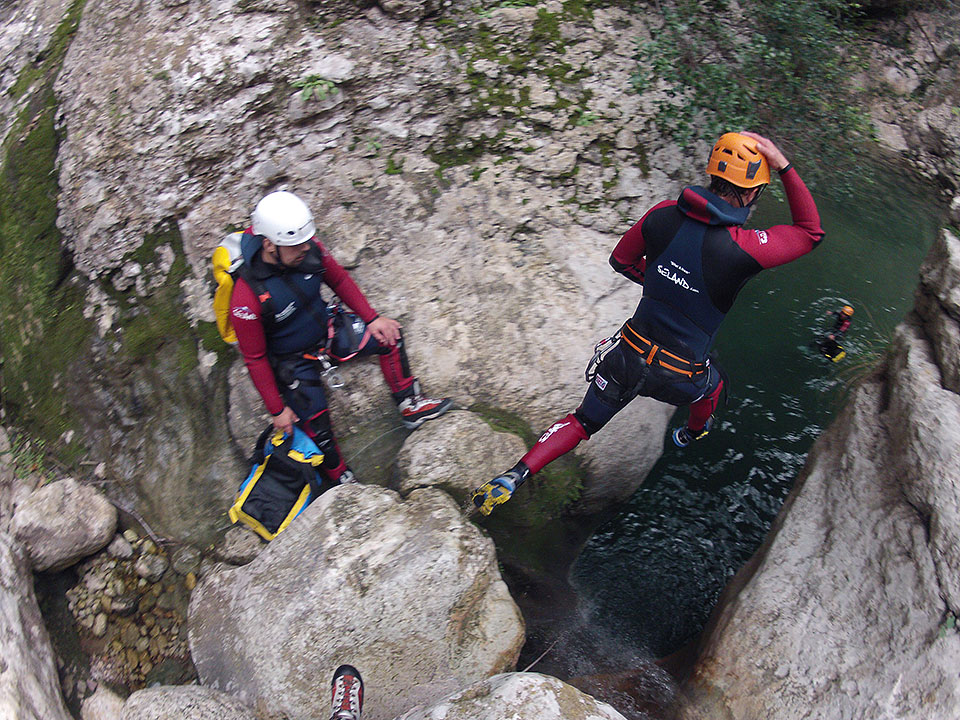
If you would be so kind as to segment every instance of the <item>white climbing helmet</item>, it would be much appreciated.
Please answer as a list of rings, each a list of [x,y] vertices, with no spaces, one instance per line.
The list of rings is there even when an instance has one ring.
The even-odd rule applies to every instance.
[[[252,226],[254,234],[264,236],[276,245],[283,246],[291,246],[298,245],[311,239],[316,233],[316,228],[311,211],[303,201],[292,193],[285,191],[277,191],[267,195],[260,200],[252,214]]]

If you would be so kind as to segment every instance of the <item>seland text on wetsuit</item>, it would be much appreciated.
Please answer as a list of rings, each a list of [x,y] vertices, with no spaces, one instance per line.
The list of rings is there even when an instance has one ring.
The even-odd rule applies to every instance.
[[[649,210],[619,241],[610,258],[613,268],[645,289],[634,316],[623,325],[621,341],[604,357],[579,408],[550,427],[522,460],[532,474],[602,428],[617,412],[639,394],[677,405],[692,404],[688,426],[695,430],[702,428],[715,408],[723,385],[718,371],[709,364],[709,353],[722,321],[745,283],[760,271],[793,261],[815,248],[824,235],[814,200],[792,165],[780,172],[794,224],[754,230],[742,228],[750,209],[737,208],[700,186],[686,187],[676,201],[663,201]]]
[[[262,238],[248,229],[241,239],[241,251],[244,261],[231,296],[230,313],[239,348],[252,380],[270,413],[277,416],[287,404],[300,418],[298,425],[315,440],[325,456],[322,468],[334,481],[346,467],[332,434],[327,403],[320,377],[322,368],[318,362],[305,356],[324,346],[328,332],[326,303],[320,293],[324,283],[367,324],[379,317],[351,277],[318,240],[310,240],[311,247],[301,264],[290,268],[266,262],[261,258]],[[370,336],[358,355],[377,354],[384,377],[396,400],[413,391],[414,384],[402,345],[383,346]]]

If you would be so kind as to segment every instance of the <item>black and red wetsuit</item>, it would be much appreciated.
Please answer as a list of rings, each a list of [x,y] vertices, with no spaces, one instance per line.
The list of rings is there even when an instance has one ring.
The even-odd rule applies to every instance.
[[[709,363],[709,353],[719,327],[744,284],[761,270],[788,263],[813,250],[824,236],[815,202],[794,168],[790,167],[780,173],[794,222],[761,230],[742,229],[750,209],[736,208],[704,188],[695,186],[684,189],[677,201],[663,201],[648,211],[619,241],[610,258],[611,265],[624,276],[644,286],[643,296],[632,318],[624,325],[621,341],[604,358],[578,410],[552,425],[522,460],[533,474],[596,432],[637,395],[649,396],[674,405],[692,405],[688,427],[700,431],[714,411],[723,386],[719,371]]]
[[[850,317],[841,311],[836,311],[837,318],[836,318],[832,334],[838,339],[842,338],[851,326],[851,321]]]
[[[365,322],[370,323],[378,316],[349,274],[316,239],[302,263],[292,268],[265,262],[261,255],[262,239],[248,229],[241,239],[241,250],[244,260],[231,297],[230,311],[240,350],[254,384],[271,414],[278,415],[287,404],[300,418],[299,424],[326,454],[322,468],[336,481],[345,466],[332,435],[326,399],[320,377],[322,369],[317,361],[304,357],[323,347],[327,338],[327,305],[319,293],[323,284],[329,286],[345,304]],[[378,354],[384,377],[397,401],[412,392],[414,378],[410,375],[402,342],[394,346],[383,346],[371,337],[360,350],[361,355]],[[265,317],[264,306],[270,310]]]

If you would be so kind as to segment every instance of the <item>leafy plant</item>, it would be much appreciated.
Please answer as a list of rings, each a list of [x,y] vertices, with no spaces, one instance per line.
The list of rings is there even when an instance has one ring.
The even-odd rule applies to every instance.
[[[638,44],[638,67],[631,81],[639,93],[658,89],[663,94],[656,104],[658,129],[686,147],[697,141],[710,142],[728,130],[753,129],[773,135],[803,167],[806,178],[830,181],[831,188],[854,180],[860,144],[873,135],[867,112],[855,102],[852,78],[860,63],[850,22],[858,6],[846,0],[798,0],[789,3],[767,0],[743,3],[736,10],[719,1],[678,0],[663,7],[664,26],[653,33],[653,40]]]
[[[301,98],[305,101],[309,101],[312,96],[320,102],[338,91],[335,81],[323,77],[315,74],[311,74],[292,82],[293,87],[301,89]]]
[[[590,111],[582,111],[574,124],[583,127],[592,125],[599,117],[599,116]]]

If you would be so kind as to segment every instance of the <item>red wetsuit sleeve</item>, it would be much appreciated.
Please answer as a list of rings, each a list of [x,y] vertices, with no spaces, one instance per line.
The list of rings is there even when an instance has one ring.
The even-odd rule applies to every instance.
[[[820,224],[820,218],[812,196],[794,168],[791,168],[781,176],[790,208],[793,221],[793,225],[778,225],[765,230],[749,230],[731,226],[731,232],[736,243],[751,256],[764,268],[770,268],[787,263],[811,251],[821,240],[824,234]]]
[[[644,216],[623,235],[615,247],[610,257],[610,263],[616,271],[633,281],[639,284],[643,283],[646,264],[646,242],[643,232],[643,225],[648,216],[653,212],[663,207],[677,204],[672,201],[664,201],[651,208]]]
[[[379,316],[369,303],[364,295],[345,269],[339,264],[319,241],[315,241],[322,253],[324,265],[324,281],[347,305],[354,312],[366,323],[371,322]]]
[[[262,308],[259,300],[247,282],[241,278],[237,278],[232,293],[230,310],[232,323],[237,336],[238,345],[252,380],[270,413],[276,415],[282,411],[285,405],[277,386],[274,374],[267,358],[267,345],[265,333],[261,319]]]

